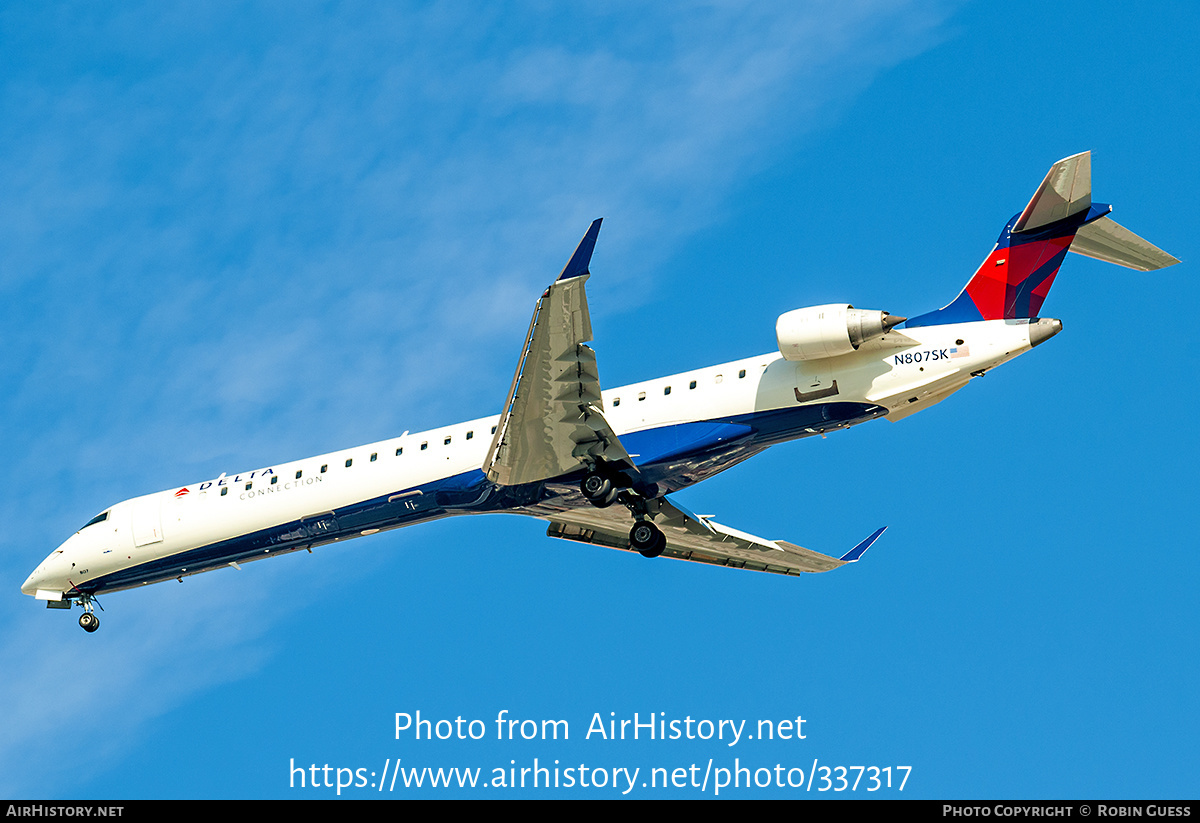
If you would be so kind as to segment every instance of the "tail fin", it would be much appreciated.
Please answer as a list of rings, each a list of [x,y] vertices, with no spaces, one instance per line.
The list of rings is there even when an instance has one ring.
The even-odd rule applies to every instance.
[[[908,320],[905,327],[911,327],[997,319],[1036,318],[1066,253],[1070,251],[1143,271],[1162,268],[1180,261],[1107,218],[1111,205],[1091,203],[1091,152],[1084,152],[1055,162],[1025,209],[1009,221],[993,250],[955,300],[943,308]]]

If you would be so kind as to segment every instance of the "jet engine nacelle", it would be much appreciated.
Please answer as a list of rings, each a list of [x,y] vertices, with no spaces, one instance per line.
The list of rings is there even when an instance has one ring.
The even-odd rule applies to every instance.
[[[864,342],[880,337],[907,318],[889,315],[886,311],[859,310],[848,304],[830,304],[793,310],[778,317],[776,328],[778,347],[785,359],[791,361],[809,360],[833,357],[854,352]]]

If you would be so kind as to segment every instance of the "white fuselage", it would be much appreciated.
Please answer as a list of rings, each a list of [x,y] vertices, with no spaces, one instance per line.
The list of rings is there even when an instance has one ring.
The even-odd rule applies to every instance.
[[[422,495],[413,490],[480,469],[487,456],[498,417],[491,416],[289,463],[273,465],[124,501],[111,507],[105,519],[77,531],[39,565],[21,587],[24,593],[55,601],[89,589],[88,583],[139,567],[154,568],[147,576],[102,585],[98,590],[113,591],[320,544],[321,517],[376,498],[399,510],[406,506],[419,513]],[[737,419],[752,421],[756,414],[831,403],[854,403],[878,406],[895,420],[932,405],[964,385],[970,378],[1031,348],[1028,322],[996,320],[898,330],[845,356],[791,363],[776,352],[604,391],[604,415],[618,436],[700,421]],[[302,544],[266,545],[249,550],[238,538],[301,520],[309,538]],[[497,510],[485,507],[451,512],[431,506],[429,517]],[[197,567],[186,562],[198,549],[211,548]],[[381,528],[339,532],[336,540],[375,532]],[[816,427],[791,437],[819,433]],[[392,520],[383,529],[407,524]]]

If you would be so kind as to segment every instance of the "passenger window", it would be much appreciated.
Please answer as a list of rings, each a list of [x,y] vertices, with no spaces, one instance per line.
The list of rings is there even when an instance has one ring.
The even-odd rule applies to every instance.
[[[466,439],[468,439],[468,440],[473,438],[473,431],[468,431],[466,435]]]
[[[228,491],[228,487],[224,485],[221,489],[221,496],[223,496],[227,495]]]
[[[738,375],[739,379],[745,377],[746,375],[746,371],[747,370],[744,369],[740,370]]]
[[[403,447],[396,448],[395,455],[398,456],[402,455],[403,451]]]
[[[449,445],[451,442],[451,438],[452,437],[448,436],[444,438],[444,445]]]
[[[323,464],[320,469],[321,474],[322,473],[326,473],[328,469],[328,464]]]
[[[351,459],[347,459],[345,462],[345,467],[349,468],[350,467],[351,467],[353,461],[352,458]]]
[[[378,455],[377,453],[372,453],[370,457],[370,462],[376,462]]]
[[[277,475],[272,475],[270,482],[272,485],[277,484],[278,480],[279,479]]]
[[[723,382],[723,375],[719,374],[715,376],[715,383],[719,384]]]
[[[689,389],[695,389],[697,386],[697,382],[696,380],[692,380],[689,385]]]
[[[640,401],[644,401],[646,397],[646,393],[641,391],[638,395],[638,400]]]
[[[247,482],[245,488],[248,492],[252,487],[252,482]]]
[[[295,474],[295,479],[300,479],[302,476],[302,470],[297,470]]]
[[[428,442],[423,442],[420,447],[421,450],[427,450],[428,446]]]
[[[491,429],[491,434],[495,435],[497,428],[496,426],[492,426]]]
[[[664,389],[664,395],[670,395],[671,391],[671,387],[667,385]]]

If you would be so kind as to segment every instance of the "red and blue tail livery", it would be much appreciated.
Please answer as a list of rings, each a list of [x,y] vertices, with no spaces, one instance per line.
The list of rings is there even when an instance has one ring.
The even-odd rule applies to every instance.
[[[1008,223],[995,248],[955,300],[941,309],[912,318],[836,303],[785,311],[776,322],[777,350],[615,388],[602,389],[585,289],[601,222],[594,220],[561,273],[538,298],[507,397],[499,413],[315,457],[255,467],[117,503],[93,517],[39,563],[21,589],[54,609],[82,608],[79,625],[90,633],[98,629],[98,596],[245,563],[451,516],[512,513],[542,520],[552,538],[700,564],[797,576],[857,563],[885,531],[881,527],[842,554],[826,555],[781,539],[760,538],[689,510],[681,499],[687,489],[777,444],[848,428],[880,418],[897,421],[938,403],[988,371],[1060,333],[1061,321],[1039,317],[1049,288],[1069,251],[1144,271],[1179,262],[1109,219],[1110,206],[1091,203],[1091,156],[1085,152],[1055,163],[1026,208]],[[452,569],[458,555],[440,548],[434,561]],[[404,579],[390,579],[387,588],[404,587]]]
[[[1024,210],[1009,221],[991,252],[955,300],[946,307],[908,320],[905,328],[939,324],[1038,317],[1058,271],[1069,250],[1144,271],[1170,266],[1180,261],[1124,229],[1107,216],[1113,208],[1107,204],[1091,202],[1091,154],[1085,151],[1054,164]]]

